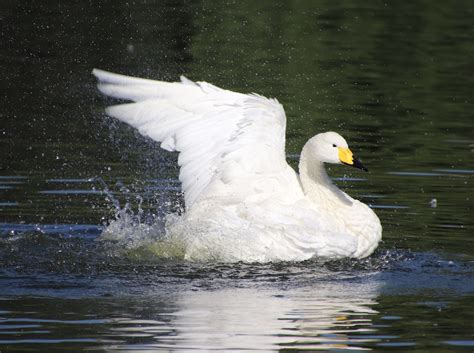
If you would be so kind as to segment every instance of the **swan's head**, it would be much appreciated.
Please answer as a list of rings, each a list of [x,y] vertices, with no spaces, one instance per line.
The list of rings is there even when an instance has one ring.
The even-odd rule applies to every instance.
[[[326,133],[321,133],[315,136],[309,141],[312,154],[318,160],[326,163],[343,164],[358,168],[363,170],[368,171],[362,164],[353,154],[351,150],[350,150],[346,141],[342,136],[334,132],[324,132]]]

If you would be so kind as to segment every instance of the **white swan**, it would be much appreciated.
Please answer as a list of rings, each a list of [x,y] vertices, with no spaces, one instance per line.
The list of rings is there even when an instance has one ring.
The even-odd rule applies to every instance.
[[[168,236],[185,243],[186,259],[258,262],[275,261],[300,261],[315,257],[331,258],[352,257],[364,258],[373,252],[381,238],[382,228],[378,217],[368,206],[352,198],[334,185],[326,173],[323,163],[340,163],[365,169],[353,155],[343,137],[334,132],[321,133],[310,139],[303,148],[299,164],[299,175],[287,164],[285,152],[286,115],[278,101],[253,94],[248,95],[225,90],[204,82],[193,82],[181,76],[181,82],[171,83],[131,77],[94,69],[93,73],[99,81],[98,89],[106,95],[135,102],[108,107],[105,113],[138,129],[140,133],[160,142],[163,149],[170,151],[179,151],[180,180],[184,192],[186,211],[182,218],[169,225]]]

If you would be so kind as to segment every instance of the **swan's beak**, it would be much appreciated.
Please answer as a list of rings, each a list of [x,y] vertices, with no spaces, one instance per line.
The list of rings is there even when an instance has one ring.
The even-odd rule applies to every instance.
[[[360,161],[360,160],[355,157],[354,157],[352,152],[349,148],[339,147],[338,148],[338,153],[341,163],[364,170],[364,171],[368,171],[368,170]]]

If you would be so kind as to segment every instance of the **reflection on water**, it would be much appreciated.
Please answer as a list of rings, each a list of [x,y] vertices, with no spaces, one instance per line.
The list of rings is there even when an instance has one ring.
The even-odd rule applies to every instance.
[[[357,297],[353,298],[354,290],[335,284],[322,286],[317,286],[308,290],[278,292],[265,290],[245,289],[231,289],[217,291],[179,294],[175,305],[180,309],[166,315],[170,319],[167,324],[174,334],[155,337],[156,341],[146,347],[151,348],[172,348],[177,351],[190,349],[197,346],[201,349],[208,350],[223,348],[245,350],[270,350],[301,347],[306,349],[357,348],[357,342],[364,343],[363,334],[373,333],[371,317],[377,312],[370,307],[375,305],[376,288],[360,288],[364,292],[357,292]],[[360,340],[350,337],[351,333],[360,336]],[[131,327],[130,333],[137,331],[136,324]],[[123,334],[128,335],[127,328],[121,327]]]
[[[441,260],[420,255],[411,258],[404,254],[400,258],[377,255],[376,260],[349,264],[341,262],[323,265],[312,263],[288,265],[240,265],[226,266],[179,264],[138,267],[132,272],[113,264],[99,271],[77,269],[63,276],[60,282],[57,277],[38,274],[44,279],[22,288],[23,293],[49,293],[49,296],[5,296],[0,298],[0,347],[15,348],[20,352],[39,345],[60,351],[84,347],[106,351],[164,351],[213,350],[266,351],[311,349],[318,350],[371,350],[384,352],[387,347],[417,346],[421,351],[446,352],[452,347],[472,348],[472,333],[468,326],[460,323],[472,321],[472,312],[464,310],[473,298],[461,293],[474,289],[455,285],[457,280],[467,280],[473,268],[465,263],[446,263]],[[425,288],[432,281],[437,282],[431,293],[420,292],[413,287]],[[445,333],[446,325],[460,324],[456,332]],[[404,293],[401,273],[405,275],[406,294]],[[11,286],[22,286],[21,282],[10,281]],[[456,292],[462,295],[455,300],[452,295]]]
[[[380,334],[372,319],[378,312],[372,308],[376,303],[377,288],[358,286],[350,288],[336,284],[328,284],[307,289],[283,291],[248,289],[226,289],[214,291],[182,292],[173,297],[142,298],[140,302],[131,299],[117,299],[114,303],[106,299],[99,299],[89,304],[80,300],[76,303],[59,300],[56,304],[50,300],[28,298],[18,299],[5,306],[14,305],[17,313],[8,310],[1,312],[0,327],[0,344],[24,347],[35,344],[44,344],[50,347],[72,347],[76,344],[99,346],[108,351],[148,351],[170,349],[174,351],[234,349],[253,351],[258,350],[271,351],[286,348],[358,350],[369,344],[387,339],[387,335]],[[41,304],[44,312],[50,312],[51,318],[47,319],[41,317],[31,306]],[[70,308],[70,312],[58,313],[56,307],[66,305]],[[135,318],[137,312],[141,312],[140,319]]]
[[[333,347],[333,348],[353,345],[354,341],[348,336],[352,334],[363,334],[371,331],[372,323],[370,317],[377,312],[370,308],[376,304],[374,300],[377,294],[377,288],[362,288],[364,292],[336,284],[328,284],[295,294],[290,292],[281,297],[277,295],[269,296],[255,291],[246,293],[229,291],[217,301],[212,298],[199,298],[198,301],[206,301],[215,314],[209,317],[210,328],[214,326],[217,333],[219,327],[224,327],[228,337],[234,330],[244,336],[248,328],[241,324],[248,317],[254,318],[250,332],[261,332],[262,337],[271,334],[280,337],[281,341],[272,342],[271,344],[283,346],[304,344],[307,348],[316,347],[320,349]],[[226,344],[227,347],[240,345],[244,348],[251,349],[252,341],[243,342],[241,337],[235,337],[234,343]],[[227,313],[236,317],[239,323],[234,329],[219,312]],[[185,306],[190,308],[194,306],[194,299],[184,300]],[[248,312],[237,315],[241,308],[247,308]],[[269,346],[270,341],[260,343],[260,347]],[[216,307],[210,303],[217,303]],[[216,316],[215,320],[211,317]],[[186,323],[186,320],[180,322]]]

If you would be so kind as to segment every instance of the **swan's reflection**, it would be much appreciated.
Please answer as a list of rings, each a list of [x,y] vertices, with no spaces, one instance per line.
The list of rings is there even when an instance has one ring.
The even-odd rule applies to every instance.
[[[160,314],[162,324],[167,321],[168,333],[162,332],[154,337],[155,342],[146,346],[177,351],[186,351],[190,349],[217,350],[275,351],[283,348],[326,349],[339,349],[354,350],[369,349],[362,344],[374,339],[363,337],[373,331],[371,317],[378,312],[373,309],[378,291],[377,286],[372,284],[358,285],[339,282],[283,291],[271,289],[264,290],[253,288],[190,292],[179,294],[177,305],[179,309],[166,315]]]

